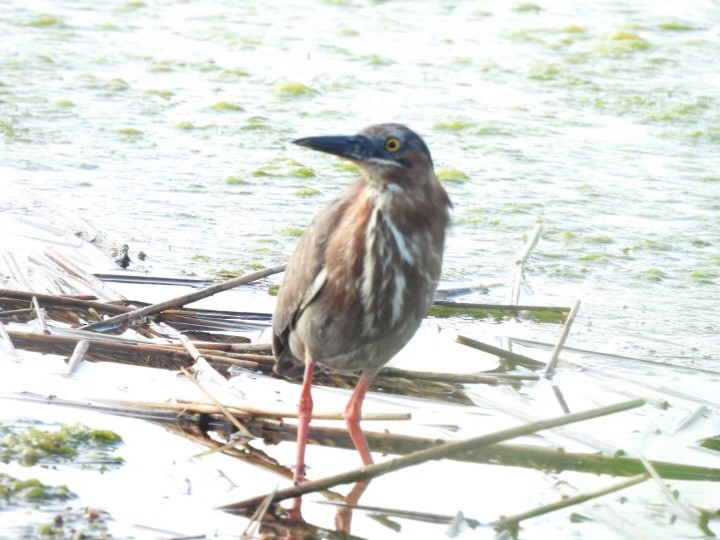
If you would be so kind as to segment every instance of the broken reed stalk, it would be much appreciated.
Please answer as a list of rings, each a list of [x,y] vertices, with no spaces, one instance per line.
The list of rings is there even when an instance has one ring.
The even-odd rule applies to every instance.
[[[197,367],[208,375],[217,383],[221,385],[227,384],[227,380],[212,366],[208,362],[205,357],[201,354],[195,346],[186,336],[179,334],[179,338],[181,343],[192,357],[194,360]]]
[[[70,275],[84,282],[92,288],[94,293],[99,297],[106,300],[121,300],[125,298],[122,295],[112,289],[104,282],[84,271],[52,247],[47,247],[44,252],[45,256],[62,268]]]
[[[509,439],[531,434],[539,431],[620,412],[644,405],[644,400],[629,401],[572,414],[543,420],[472,438],[462,441],[454,442],[415,452],[407,455],[321,479],[307,482],[280,490],[275,494],[274,501],[280,501],[347,483],[371,479],[392,472],[429,461],[448,458]],[[253,506],[262,502],[268,494],[222,507],[225,511]]]
[[[106,331],[139,321],[144,317],[158,314],[165,310],[180,307],[216,294],[284,271],[286,265],[280,265],[272,268],[268,268],[233,278],[218,284],[215,284],[181,296],[134,310],[99,322],[84,326],[83,330]]]
[[[520,294],[521,284],[524,279],[524,266],[532,250],[538,242],[543,229],[542,224],[538,223],[529,234],[526,242],[518,252],[513,262],[514,266],[514,276],[513,285],[511,293],[511,304],[518,304]]]
[[[676,507],[685,518],[691,523],[696,524],[698,523],[699,517],[689,506],[680,500],[678,496],[673,493],[658,473],[652,463],[647,460],[643,455],[640,459],[647,472],[654,481],[671,504]]]
[[[458,302],[441,300],[437,300],[432,303],[436,306],[463,309],[463,308],[470,309],[488,310],[497,311],[506,311],[516,313],[524,311],[551,312],[561,313],[568,312],[572,309],[568,307],[558,306],[528,305],[478,303]]]
[[[503,517],[489,524],[497,529],[515,528],[519,522],[575,505],[615,492],[646,481],[650,476],[646,473],[633,476],[622,481],[594,491],[567,498],[524,512],[510,516]]]
[[[4,350],[4,351],[16,361],[21,361],[14,346],[14,344],[1,320],[0,323],[0,349]]]
[[[555,370],[559,357],[561,351],[569,334],[572,325],[580,307],[580,300],[576,300],[567,318],[560,334],[560,335],[545,369],[544,374],[547,377],[551,376]]]
[[[35,312],[37,320],[43,333],[46,334],[50,333],[48,329],[44,311],[41,309],[37,299],[34,295],[31,301],[32,305]]]
[[[87,339],[78,341],[72,354],[68,362],[67,374],[72,375],[76,370],[79,365],[84,359],[86,353],[89,347],[90,343]]]
[[[544,363],[529,357],[522,355],[491,345],[479,341],[462,335],[457,335],[455,341],[460,344],[506,359],[516,364],[521,365],[530,369],[536,369],[545,365]]]
[[[221,410],[223,415],[237,428],[239,432],[243,434],[246,438],[250,439],[254,438],[251,432],[220,402],[207,390],[204,387],[186,368],[182,367],[180,369],[184,375],[200,389],[205,395],[209,399]]]
[[[166,410],[173,410],[181,413],[222,414],[222,410],[216,404],[201,402],[179,401],[175,403],[164,402],[160,403],[152,402],[120,401],[119,403],[135,407],[143,407]],[[225,405],[226,409],[233,415],[247,417],[258,417],[270,419],[298,419],[298,411],[274,411],[236,405]],[[361,421],[406,421],[412,418],[411,413],[376,413],[362,412]],[[334,420],[341,421],[345,420],[343,412],[314,411],[312,413],[312,420]],[[345,429],[340,432],[346,433]]]

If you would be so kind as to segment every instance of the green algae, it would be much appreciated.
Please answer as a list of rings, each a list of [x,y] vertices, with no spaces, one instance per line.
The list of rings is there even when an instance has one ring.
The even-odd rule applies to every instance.
[[[674,32],[683,32],[687,31],[696,30],[696,28],[689,24],[679,21],[665,21],[658,24],[657,27],[662,30]]]
[[[276,94],[285,97],[307,97],[318,93],[316,90],[298,81],[286,81],[275,84],[273,88]]]
[[[68,99],[58,99],[55,101],[55,105],[61,107],[67,108],[74,107],[75,103],[72,101]]]
[[[61,425],[57,431],[47,431],[32,427],[17,428],[10,426],[0,426],[0,462],[8,463],[14,461],[26,466],[30,466],[40,463],[60,461],[72,461],[80,455],[98,454],[101,460],[118,462],[116,458],[109,455],[122,440],[118,434],[108,430],[93,430],[81,424]]]
[[[439,168],[436,172],[436,176],[441,182],[448,183],[463,183],[470,178],[466,173],[458,169],[452,168]]]
[[[58,26],[61,24],[59,18],[51,14],[43,13],[37,15],[31,19],[23,23],[23,26],[32,27],[38,27],[36,28]]]
[[[600,244],[609,244],[615,242],[611,237],[604,235],[595,235],[593,236],[589,236],[584,239],[587,243]]]
[[[148,89],[144,92],[149,95],[153,95],[168,100],[176,94],[172,90],[166,89]]]
[[[193,261],[199,262],[206,263],[210,262],[211,258],[210,256],[197,254],[192,256],[189,258]]]
[[[269,296],[278,296],[280,288],[280,284],[270,284],[268,287],[268,292]]]
[[[295,191],[295,195],[303,197],[311,197],[316,196],[321,194],[321,191],[315,188],[305,187],[307,188],[302,188]]]
[[[333,163],[332,166],[335,169],[342,170],[354,173],[359,173],[360,171],[359,167],[354,163],[344,160],[340,160]]]
[[[469,317],[475,319],[481,319],[499,322],[511,317],[517,316],[517,310],[510,309],[485,307],[477,307],[465,305],[454,306],[433,304],[428,311],[428,315],[439,318],[462,317]],[[526,311],[523,315],[529,315],[538,322],[547,323],[564,323],[567,312],[560,310],[544,310],[538,310]]]
[[[606,34],[600,42],[594,48],[595,53],[602,56],[614,56],[630,54],[648,49],[651,45],[645,38],[634,32],[627,30],[617,30]]]
[[[243,178],[235,176],[228,176],[224,178],[225,183],[229,185],[247,185],[251,183],[247,180]]]
[[[706,284],[710,285],[715,284],[718,274],[715,272],[698,269],[694,269],[688,273],[688,277],[691,281],[702,284]]]
[[[220,112],[240,112],[246,110],[240,105],[235,103],[224,101],[220,101],[213,104],[210,108],[213,110]]]
[[[219,72],[216,79],[223,80],[231,80],[233,79],[249,77],[250,73],[244,69],[238,68],[227,68]]]
[[[560,69],[555,65],[542,62],[537,62],[530,65],[528,69],[528,78],[532,80],[545,81],[556,79],[560,73]]]
[[[663,271],[659,269],[655,268],[648,268],[650,269],[643,270],[637,273],[636,277],[644,281],[657,282],[662,281],[667,278],[667,274]]]
[[[454,120],[449,120],[438,122],[434,124],[433,129],[443,131],[461,131],[470,129],[477,126],[477,122],[461,119],[452,119]]]
[[[526,13],[530,12],[535,13],[542,11],[542,7],[532,2],[516,2],[511,8],[512,11],[522,13]]]
[[[0,120],[0,134],[6,139],[10,140],[16,138],[16,132],[12,122],[8,121]]]
[[[39,480],[34,478],[22,480],[11,476],[5,473],[0,472],[0,502],[4,502],[4,504],[0,504],[0,508],[7,504],[26,502],[39,503],[59,500],[63,501],[76,496],[65,485],[55,486],[46,485]]]
[[[303,235],[304,231],[305,230],[300,228],[294,227],[286,227],[281,229],[280,228],[280,232],[285,235],[295,237],[299,237]]]
[[[308,167],[300,165],[294,165],[289,172],[291,176],[299,178],[311,178],[316,176],[314,170]]]
[[[138,138],[143,135],[143,131],[139,129],[130,127],[124,127],[117,130],[119,134],[129,138]]]

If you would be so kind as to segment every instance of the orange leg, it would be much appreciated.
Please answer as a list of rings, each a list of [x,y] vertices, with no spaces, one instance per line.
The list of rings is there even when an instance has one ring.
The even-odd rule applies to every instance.
[[[305,480],[305,451],[307,443],[310,423],[313,407],[311,391],[314,361],[307,361],[305,368],[300,400],[298,407],[297,451],[296,456],[296,464],[294,474],[294,481],[297,485]],[[294,500],[293,506],[289,513],[291,518],[301,520],[301,498],[299,497]]]
[[[360,426],[361,413],[362,403],[369,387],[376,375],[376,371],[364,371],[361,376],[351,397],[345,409],[345,418],[349,434],[356,448],[360,454],[363,464],[367,466],[373,463],[368,444]]]

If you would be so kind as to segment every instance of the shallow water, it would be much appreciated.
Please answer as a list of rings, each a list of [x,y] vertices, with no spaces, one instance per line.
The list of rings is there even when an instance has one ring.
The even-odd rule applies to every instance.
[[[454,223],[445,254],[444,281],[461,284],[500,278],[512,283],[512,256],[538,221],[545,231],[526,268],[528,282],[521,303],[583,304],[568,345],[702,367],[716,365],[720,326],[720,60],[720,4],[714,2],[601,1],[582,5],[560,1],[534,3],[301,1],[272,4],[253,2],[26,2],[6,0],[0,14],[0,167],[2,213],[36,214],[40,211],[23,189],[78,213],[116,241],[147,252],[153,260],[184,273],[202,275],[282,264],[313,214],[355,177],[334,159],[289,144],[297,136],[355,132],[372,122],[399,121],[423,135],[454,203]],[[552,342],[558,328],[523,323],[496,330]],[[489,301],[507,302],[510,286],[492,290]],[[464,320],[443,323],[472,335],[476,327]]]

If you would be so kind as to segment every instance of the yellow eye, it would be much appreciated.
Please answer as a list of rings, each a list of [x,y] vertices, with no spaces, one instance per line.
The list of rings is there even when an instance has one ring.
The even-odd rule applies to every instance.
[[[385,149],[389,152],[394,153],[398,151],[400,147],[400,142],[397,138],[391,137],[390,137],[386,140],[385,145]]]

